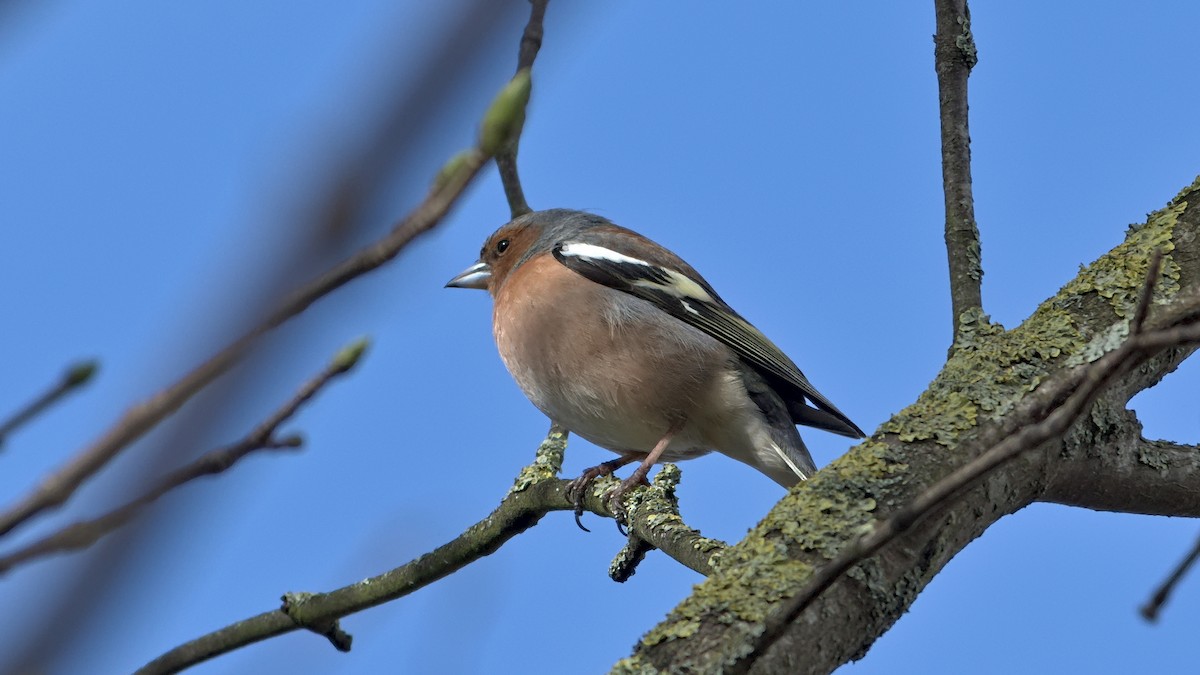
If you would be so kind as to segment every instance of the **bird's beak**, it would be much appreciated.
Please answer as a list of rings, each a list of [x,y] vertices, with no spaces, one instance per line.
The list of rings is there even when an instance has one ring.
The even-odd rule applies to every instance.
[[[483,261],[479,261],[472,265],[450,280],[446,283],[445,287],[465,288],[486,290],[492,275],[491,267]]]

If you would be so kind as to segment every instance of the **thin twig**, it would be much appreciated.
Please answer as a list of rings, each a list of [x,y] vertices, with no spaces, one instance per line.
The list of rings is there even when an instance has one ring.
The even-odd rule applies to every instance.
[[[957,341],[960,318],[970,309],[982,309],[981,284],[983,274],[979,231],[975,219],[972,186],[970,144],[968,117],[968,77],[977,60],[976,48],[970,28],[970,12],[966,0],[935,0],[936,30],[935,41],[935,65],[938,81],[944,200],[945,206],[945,240],[948,257],[952,306],[953,336]]]
[[[172,490],[201,477],[224,472],[249,454],[261,449],[291,449],[301,446],[301,439],[297,436],[277,438],[275,434],[279,426],[289,419],[327,383],[352,369],[362,355],[367,343],[360,340],[340,352],[323,371],[300,387],[294,396],[248,434],[234,444],[207,452],[192,462],[166,475],[153,487],[137,498],[96,518],[72,523],[49,535],[0,558],[0,575],[19,564],[54,553],[83,549],[119,528],[133,518],[145,507]]]
[[[1200,539],[1198,539],[1192,549],[1159,587],[1147,602],[1139,610],[1142,616],[1149,622],[1156,622],[1162,609],[1177,585],[1191,568],[1200,558]]]
[[[444,545],[390,571],[327,593],[290,593],[284,596],[286,608],[269,611],[230,625],[168,651],[137,671],[142,674],[172,673],[262,640],[300,629],[308,629],[330,638],[339,649],[348,648],[351,639],[338,626],[337,619],[405,596],[436,581],[499,549],[503,544],[535,524],[551,511],[574,511],[576,502],[567,495],[572,481],[558,479],[567,438],[565,431],[554,427],[538,449],[535,461],[521,472],[512,488],[493,512]],[[694,569],[708,575],[726,544],[702,537],[682,523],[677,512],[663,506],[673,500],[660,486],[638,489],[637,498],[628,498],[630,531],[632,535]],[[584,495],[584,506],[589,512],[611,518],[604,489],[615,484],[613,480]],[[664,465],[664,470],[677,473],[679,469]],[[690,539],[683,532],[694,533]]]
[[[542,45],[544,33],[543,27],[545,13],[549,0],[530,0],[531,6],[531,14],[523,33],[519,44],[518,59],[516,72],[526,69],[532,68]]]
[[[1053,399],[1066,399],[1037,423],[1022,428],[937,482],[887,519],[877,524],[872,531],[847,546],[833,560],[817,569],[804,588],[785,602],[768,620],[749,657],[739,663],[734,672],[741,672],[748,668],[754,655],[764,653],[816,598],[853,567],[878,551],[926,517],[938,507],[996,469],[1030,449],[1036,448],[1066,432],[1091,405],[1104,387],[1118,375],[1135,366],[1138,358],[1165,348],[1200,342],[1200,322],[1193,317],[1184,324],[1145,333],[1142,326],[1131,326],[1131,336],[1121,345],[1090,364],[1071,369],[1056,383],[1047,385],[1045,396],[1055,392]],[[1134,316],[1144,315],[1153,292],[1143,292]],[[1152,287],[1158,281],[1157,266],[1152,264],[1145,284]]]
[[[517,165],[518,139],[496,155],[496,163],[512,217],[514,218],[532,211],[526,200],[519,176]],[[549,0],[530,0],[532,6],[530,16],[519,44],[517,72],[527,69],[531,69],[541,46],[544,34],[544,16]]]
[[[54,386],[15,412],[6,420],[0,423],[0,449],[5,439],[10,433],[31,420],[70,393],[82,387],[92,379],[98,367],[97,361],[90,360],[77,363],[69,367]]]

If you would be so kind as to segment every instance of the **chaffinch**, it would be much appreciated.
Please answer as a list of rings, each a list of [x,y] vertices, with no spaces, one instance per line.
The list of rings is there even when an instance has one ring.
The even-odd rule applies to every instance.
[[[705,279],[677,255],[645,237],[590,213],[554,208],[520,216],[494,232],[484,244],[478,261],[448,282],[447,287],[486,289],[494,299],[493,332],[502,360],[522,390],[535,406],[564,428],[620,456],[587,470],[572,486],[577,504],[587,483],[628,463],[641,461],[635,472],[607,497],[615,512],[620,512],[620,496],[645,480],[652,464],[693,458],[715,450],[753,467],[787,488],[811,476],[817,469],[795,426],[811,426],[855,439],[865,434],[814,387],[798,368],[778,347],[724,302]]]

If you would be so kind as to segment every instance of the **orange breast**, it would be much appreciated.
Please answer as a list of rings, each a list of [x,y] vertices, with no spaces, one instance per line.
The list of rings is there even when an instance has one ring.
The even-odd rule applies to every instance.
[[[728,370],[732,353],[724,345],[640,299],[596,283],[573,272],[546,254],[534,258],[517,268],[497,291],[493,325],[497,345],[505,364],[525,394],[544,413],[573,432],[601,446],[618,451],[647,452],[675,421],[693,418],[722,373]],[[689,424],[671,449],[691,454],[712,448]]]

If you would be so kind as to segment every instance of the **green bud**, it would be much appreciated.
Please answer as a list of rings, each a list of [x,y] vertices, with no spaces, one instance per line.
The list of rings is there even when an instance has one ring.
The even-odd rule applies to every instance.
[[[331,365],[337,370],[341,372],[345,372],[353,368],[364,353],[370,343],[369,338],[363,337],[341,349],[335,356]]]
[[[436,189],[442,188],[466,166],[475,149],[470,149],[461,151],[455,155],[442,166],[435,179],[434,184]]]
[[[525,119],[525,109],[530,97],[531,87],[530,69],[520,70],[497,95],[490,106],[483,119],[480,136],[480,149],[489,156],[494,156],[518,138]]]
[[[279,448],[298,448],[303,446],[304,440],[300,434],[294,433],[274,440],[273,446]]]
[[[69,388],[72,388],[84,385],[92,378],[98,369],[99,365],[97,360],[87,360],[73,365],[68,369],[64,376],[64,385]]]

